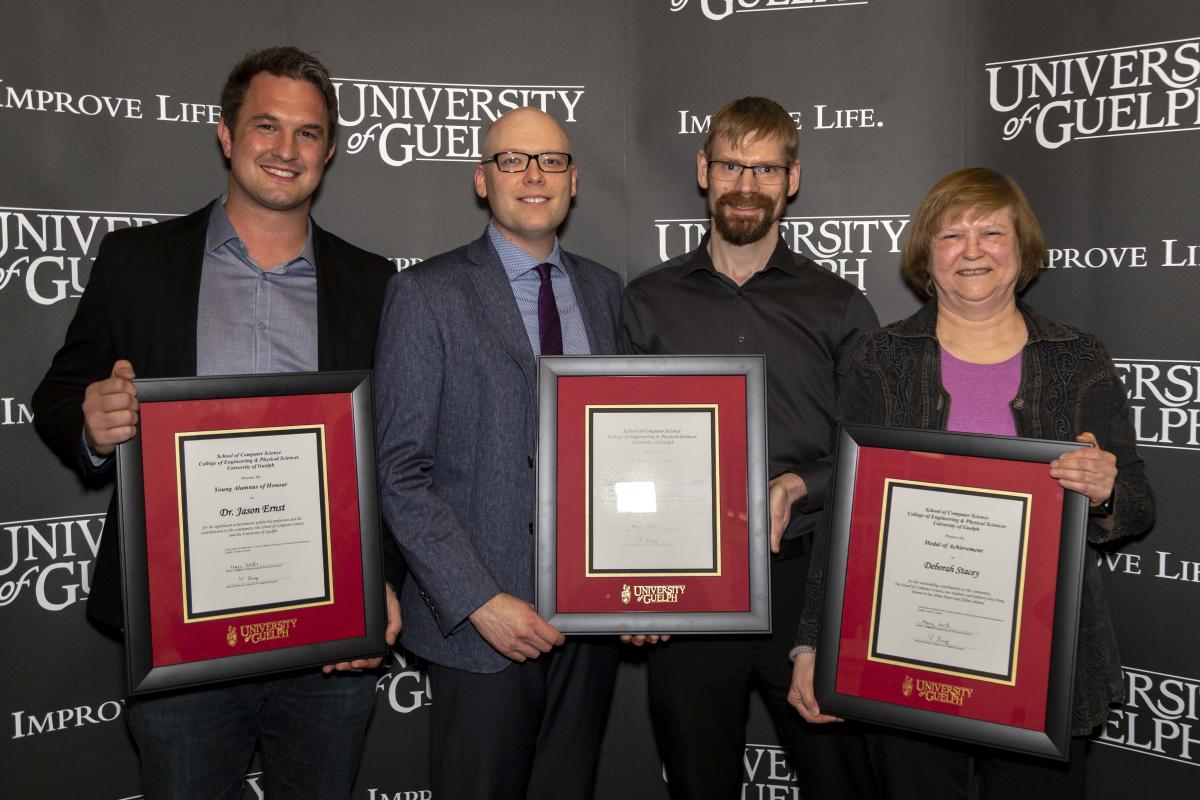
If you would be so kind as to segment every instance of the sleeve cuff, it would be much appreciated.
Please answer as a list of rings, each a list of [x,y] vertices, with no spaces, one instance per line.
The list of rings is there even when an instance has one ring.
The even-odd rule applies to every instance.
[[[808,645],[796,645],[789,651],[788,655],[789,661],[794,662],[798,655],[804,653],[816,653],[816,648]]]
[[[108,466],[114,457],[111,454],[107,456],[97,456],[91,449],[87,443],[86,436],[82,428],[81,430],[80,437],[80,444],[82,451],[86,457],[86,464],[93,473],[103,472]]]

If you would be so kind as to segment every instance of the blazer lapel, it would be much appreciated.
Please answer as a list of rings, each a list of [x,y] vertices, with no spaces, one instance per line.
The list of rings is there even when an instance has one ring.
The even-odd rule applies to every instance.
[[[168,305],[172,317],[177,345],[178,374],[182,376],[192,376],[196,374],[197,362],[196,338],[199,294],[207,226],[212,203],[201,211],[191,215],[194,219],[168,237],[165,268],[168,272]]]
[[[594,284],[590,275],[578,267],[573,257],[564,251],[563,256],[564,262],[570,269],[570,276],[575,292],[577,304],[580,309],[588,339],[590,353],[595,354],[604,354],[613,352],[615,344],[611,339],[610,325],[605,324],[605,316],[604,309],[596,304],[602,294]]]
[[[313,225],[314,256],[316,260],[317,290],[318,366],[321,370],[339,369],[343,354],[335,349],[334,340],[345,343],[345,332],[348,328],[345,306],[338,303],[337,299],[346,296],[339,285],[343,272],[338,261],[338,254],[329,237],[315,222],[309,222]],[[335,331],[344,332],[341,337],[335,336]]]
[[[470,262],[468,273],[478,295],[487,320],[495,331],[504,348],[519,366],[525,376],[531,397],[535,396],[535,357],[530,346],[527,332],[519,311],[506,273],[498,255],[489,241],[486,233],[468,246],[467,255]]]

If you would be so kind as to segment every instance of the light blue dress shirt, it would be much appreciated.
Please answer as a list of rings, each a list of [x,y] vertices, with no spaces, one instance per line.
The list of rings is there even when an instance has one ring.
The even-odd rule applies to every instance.
[[[311,220],[303,249],[293,260],[265,269],[252,260],[224,210],[225,195],[213,206],[208,223],[199,296],[196,337],[198,375],[214,375],[314,371],[318,369],[317,286]]]
[[[587,355],[591,352],[582,316],[569,274],[564,265],[557,237],[551,255],[544,261],[539,260],[507,239],[489,223],[487,230],[491,242],[497,251],[504,267],[526,330],[534,356],[540,355],[538,300],[541,283],[537,268],[541,263],[551,264],[551,283],[559,313],[564,355]]]

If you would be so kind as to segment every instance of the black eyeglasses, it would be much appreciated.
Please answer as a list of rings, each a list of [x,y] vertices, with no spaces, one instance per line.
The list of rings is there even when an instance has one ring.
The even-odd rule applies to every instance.
[[[787,177],[789,169],[787,165],[762,164],[750,165],[720,160],[709,160],[709,165],[713,179],[724,181],[734,181],[739,179],[745,169],[749,169],[757,182],[766,185],[783,183]]]
[[[536,159],[540,170],[549,173],[562,173],[567,171],[572,162],[572,154],[557,152],[548,152],[537,154],[533,154],[511,151],[504,151],[482,159],[481,163],[494,162],[501,172],[516,173],[526,171],[531,161]]]

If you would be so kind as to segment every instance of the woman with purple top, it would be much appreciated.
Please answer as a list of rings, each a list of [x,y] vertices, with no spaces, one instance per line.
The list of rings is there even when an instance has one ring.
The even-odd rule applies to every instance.
[[[1144,533],[1154,521],[1154,499],[1138,454],[1124,388],[1101,342],[1093,336],[1045,317],[1016,298],[1037,274],[1047,255],[1041,228],[1016,182],[988,168],[969,168],[950,173],[929,191],[914,221],[900,260],[905,278],[929,302],[912,317],[862,336],[841,391],[839,419],[849,422],[1075,441],[1092,446],[1067,453],[1048,464],[1050,474],[1064,487],[1089,497],[1088,542],[1097,544]],[[1070,759],[1064,763],[879,728],[867,740],[881,786],[888,800],[959,798],[1083,798],[1085,738],[1105,721],[1109,705],[1123,698],[1120,662],[1094,556],[1086,559],[1074,686]],[[807,602],[798,633],[790,701],[809,722],[829,722],[813,696],[812,679],[824,587],[825,537],[818,537],[807,589]]]

